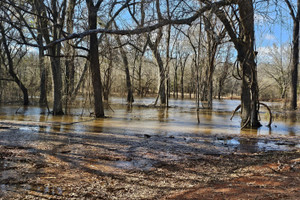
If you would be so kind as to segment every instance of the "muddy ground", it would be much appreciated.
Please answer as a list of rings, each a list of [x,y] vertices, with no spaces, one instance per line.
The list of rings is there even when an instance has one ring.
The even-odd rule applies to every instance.
[[[58,124],[8,121],[1,120],[0,125],[0,199],[7,199],[296,199],[300,197],[300,163],[299,136],[288,136],[282,137],[258,136],[216,135],[199,134],[186,136],[182,135],[168,135],[126,134],[120,130],[108,132],[96,128],[84,133],[71,126]],[[276,147],[289,147],[282,151],[276,151]],[[266,148],[259,148],[260,144]]]

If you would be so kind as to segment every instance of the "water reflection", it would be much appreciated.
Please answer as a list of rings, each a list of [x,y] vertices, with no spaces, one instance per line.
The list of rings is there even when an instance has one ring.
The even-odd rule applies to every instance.
[[[253,153],[259,151],[258,143],[258,139],[256,137],[252,137],[259,135],[259,129],[248,129],[244,128],[240,133],[242,136],[246,136],[246,137],[243,137],[239,138],[240,146],[240,150],[243,152],[248,152]],[[247,138],[247,136],[251,136],[252,139],[251,140]]]
[[[35,129],[39,132],[47,131],[52,132],[64,132],[72,130],[75,133],[88,133],[99,132],[114,133],[118,132],[129,135],[148,135],[153,136],[158,135],[187,138],[191,136],[202,134],[214,135],[217,134],[234,134],[238,136],[258,136],[269,135],[300,136],[300,126],[296,114],[288,118],[275,118],[274,122],[271,128],[263,126],[258,129],[246,129],[240,130],[240,119],[237,114],[231,122],[230,118],[231,112],[240,102],[234,100],[214,101],[214,111],[200,109],[200,125],[197,122],[195,102],[191,100],[170,100],[171,108],[160,108],[146,107],[155,101],[151,98],[143,99],[136,99],[134,106],[128,106],[119,98],[113,98],[106,110],[108,118],[95,120],[89,116],[83,117],[79,116],[83,109],[73,108],[69,111],[74,115],[66,116],[56,116],[41,114],[47,112],[46,108],[30,107],[0,106],[0,120],[6,120],[23,121],[33,123],[43,123],[45,124],[34,126],[24,127],[24,129]],[[236,141],[235,146],[239,143],[241,150],[249,149],[249,151],[261,149],[258,145],[260,141],[249,141],[241,139]],[[262,124],[267,124],[268,118],[262,108]],[[225,141],[233,145],[232,141]]]
[[[228,100],[224,101],[216,102],[215,111],[203,110],[200,111],[200,117],[201,121],[200,126],[197,125],[196,112],[193,108],[194,102],[189,100],[183,101],[178,101],[172,100],[173,105],[177,107],[168,109],[158,108],[134,107],[121,106],[116,104],[112,104],[113,110],[112,112],[109,108],[106,113],[111,117],[109,121],[123,124],[125,128],[129,127],[128,122],[129,120],[132,127],[141,126],[151,129],[162,128],[175,134],[187,132],[198,133],[202,132],[212,134],[224,134],[228,133],[233,134],[240,134],[240,120],[238,116],[235,116],[231,122],[229,119],[231,113],[227,110],[234,107],[237,102]],[[23,114],[14,114],[17,108],[12,106],[2,106],[0,118],[3,119],[21,121],[52,122],[62,123],[66,124],[82,120],[76,115],[82,111],[78,109],[73,109],[72,112],[76,116],[61,116],[63,117],[48,115],[42,115],[39,113],[45,113],[45,108],[33,107],[20,108],[17,112]],[[287,135],[294,136],[300,133],[300,127],[295,116],[290,119],[285,121],[277,118],[270,129],[264,126],[259,129],[257,135]],[[262,115],[262,124],[267,124],[268,116]],[[55,128],[58,130],[64,130],[59,125]],[[147,99],[142,103],[151,102],[151,99]],[[248,129],[247,132],[252,133]],[[114,124],[109,125],[114,126]]]

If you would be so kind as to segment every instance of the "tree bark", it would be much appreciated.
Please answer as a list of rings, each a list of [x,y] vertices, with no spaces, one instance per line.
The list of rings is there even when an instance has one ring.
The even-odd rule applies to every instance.
[[[53,114],[56,115],[64,115],[63,108],[62,100],[63,94],[62,71],[61,68],[61,61],[60,57],[61,53],[61,43],[54,46],[52,46],[49,50],[50,59],[52,72],[52,76],[54,85],[54,93]],[[61,33],[63,24],[62,18],[65,16],[59,16],[57,5],[55,0],[51,0],[51,4],[53,20],[54,23],[52,29],[52,34],[53,40],[55,40],[61,37]],[[66,6],[64,5],[66,0],[62,1],[62,7]],[[61,15],[62,15],[66,14],[62,12]]]
[[[254,42],[255,38],[254,33],[254,15],[253,0],[241,0],[236,4],[238,4],[239,18],[239,29],[238,38],[232,25],[227,18],[223,10],[217,9],[214,11],[218,17],[224,25],[237,51],[237,56],[241,67],[242,73],[242,82],[241,105],[241,127],[247,127],[256,128],[261,126],[261,125],[258,119],[259,102],[258,98],[259,94],[257,79],[257,66],[255,60],[257,54],[254,49]]]
[[[73,47],[72,46],[74,42],[71,40],[66,44],[65,49],[65,53],[66,57],[65,62],[66,75],[65,84],[65,96],[66,94],[65,103],[65,110],[67,111],[68,104],[74,89],[74,83],[75,69],[74,58],[75,52]],[[73,22],[74,12],[76,0],[68,0],[68,6],[66,16],[67,14],[66,24],[67,32],[69,33],[73,33]]]
[[[94,97],[94,113],[96,118],[102,118],[106,115],[104,115],[104,110],[102,96],[102,86],[100,73],[99,54],[97,33],[92,33],[94,34],[90,34],[90,45],[89,54],[90,68],[92,81]],[[96,5],[93,4],[93,0],[86,0],[86,2],[88,9],[88,17],[89,29],[96,29],[97,27],[97,12],[102,1],[98,1]]]
[[[243,74],[242,77],[241,111],[241,115],[242,119],[241,126],[244,127],[260,127],[261,125],[258,119],[259,99],[259,92],[257,80],[257,66],[255,60],[256,56],[256,52],[254,50],[254,44],[255,40],[254,31],[254,13],[253,4],[252,0],[241,0],[238,4],[239,6],[241,25],[240,27],[242,32],[242,41],[238,45],[238,58],[241,64]]]
[[[184,97],[184,67],[181,71],[181,77],[180,81],[181,87],[181,98],[183,101]]]
[[[292,54],[292,58],[291,77],[291,96],[290,109],[292,110],[296,110],[297,108],[297,95],[298,77],[298,73],[299,53],[299,32],[300,12],[300,0],[298,0],[297,3],[297,13],[293,21],[293,29]]]
[[[47,94],[46,83],[47,85],[46,78],[46,69],[44,61],[44,52],[42,46],[43,46],[43,37],[41,33],[39,32],[37,36],[37,41],[38,43],[41,47],[39,47],[39,60],[40,78],[40,95],[39,104],[42,105],[46,105],[47,103]],[[40,29],[39,24],[39,23],[37,23],[37,25]]]
[[[62,101],[62,89],[63,91],[62,79],[61,66],[59,54],[60,54],[60,44],[58,44],[55,46],[50,48],[49,50],[49,54],[51,57],[50,59],[51,63],[52,75],[54,86],[54,94],[53,111],[53,115],[62,115],[64,114],[63,110]]]
[[[50,57],[51,66],[53,83],[54,83],[54,94],[53,111],[53,115],[64,115],[62,103],[62,76],[60,56],[61,54],[61,43],[58,44],[50,46],[48,49],[48,53]],[[51,21],[53,22],[52,29],[52,41],[55,41],[62,36],[61,35],[63,24],[65,12],[65,6],[66,0],[62,1],[61,7],[62,9],[60,15],[58,12],[57,3],[55,0],[51,0],[52,17]],[[34,0],[36,12],[42,17],[38,19],[39,26],[44,39],[45,39],[47,45],[51,44],[48,21],[51,20],[47,18],[46,12],[47,14],[46,8],[43,2],[36,0]]]
[[[174,84],[173,89],[174,87],[173,96],[174,98],[178,99],[178,79],[177,72],[178,66],[177,61],[174,68]]]
[[[127,102],[130,104],[134,102],[134,99],[133,94],[131,81],[129,68],[129,64],[127,56],[125,50],[123,49],[121,41],[119,36],[115,36],[116,39],[118,44],[121,47],[119,48],[121,55],[124,67],[126,80],[127,96]]]
[[[105,101],[108,101],[111,87],[112,79],[111,74],[112,76],[113,63],[113,59],[114,53],[112,49],[111,44],[108,38],[106,36],[106,44],[108,48],[108,65],[106,69],[104,71],[103,89],[103,97]]]
[[[166,99],[165,82],[165,71],[164,66],[160,53],[159,53],[157,45],[153,44],[152,41],[151,42],[149,38],[149,43],[148,41],[149,46],[153,53],[158,65],[159,69],[160,78],[159,91],[160,100],[161,104],[166,104]]]

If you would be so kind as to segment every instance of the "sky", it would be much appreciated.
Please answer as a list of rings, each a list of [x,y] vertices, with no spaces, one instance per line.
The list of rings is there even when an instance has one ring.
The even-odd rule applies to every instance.
[[[280,10],[276,12],[274,8],[270,8],[269,19],[262,15],[255,13],[255,27],[256,45],[256,49],[258,52],[258,62],[270,62],[268,59],[268,53],[271,51],[274,44],[279,47],[284,47],[291,44],[292,38],[292,30],[293,22],[288,10],[283,5]]]

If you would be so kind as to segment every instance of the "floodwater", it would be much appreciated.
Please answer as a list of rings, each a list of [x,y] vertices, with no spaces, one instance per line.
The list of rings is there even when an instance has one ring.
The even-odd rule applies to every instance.
[[[232,100],[214,101],[213,110],[200,109],[200,124],[197,123],[195,102],[191,100],[171,100],[169,109],[148,106],[154,103],[154,98],[136,99],[132,107],[128,108],[124,99],[120,98],[113,98],[105,111],[107,118],[103,119],[95,119],[89,116],[92,109],[71,108],[71,115],[59,116],[48,115],[45,108],[30,106],[26,107],[10,106],[0,106],[0,152],[5,152],[0,156],[13,154],[13,157],[0,163],[0,198],[3,190],[8,195],[17,195],[18,191],[37,192],[49,195],[59,195],[67,193],[61,184],[51,188],[45,184],[52,180],[84,181],[88,182],[92,178],[87,174],[93,174],[109,176],[114,176],[124,170],[152,170],[162,162],[170,162],[182,160],[193,159],[201,154],[206,155],[217,155],[236,153],[251,153],[283,150],[283,151],[300,149],[300,124],[297,120],[297,112],[294,118],[287,117],[278,110],[278,105],[269,103],[269,106],[276,108],[274,120],[271,128],[264,126],[258,129],[240,129],[240,119],[238,114],[230,121],[232,112],[240,101]],[[262,109],[260,114],[262,124],[267,124],[269,119],[268,113]],[[32,184],[32,176],[36,179]]]
[[[125,99],[119,98],[115,98],[110,101],[105,113],[108,118],[102,119],[95,119],[88,116],[92,109],[82,109],[74,108],[70,111],[72,115],[60,116],[47,115],[46,108],[33,107],[2,106],[0,112],[0,119],[2,122],[11,121],[20,125],[19,130],[36,131],[67,133],[72,130],[74,134],[103,133],[118,134],[126,136],[160,137],[179,138],[189,140],[190,138],[203,136],[208,137],[214,136],[216,138],[213,144],[221,145],[223,144],[231,146],[235,148],[243,149],[240,136],[258,137],[257,144],[252,144],[257,151],[264,150],[284,150],[289,149],[290,144],[286,145],[279,142],[265,141],[262,142],[259,140],[265,136],[279,137],[300,136],[300,124],[297,120],[297,116],[292,117],[282,117],[283,115],[278,109],[278,103],[268,103],[269,106],[277,109],[273,114],[273,122],[271,127],[267,127],[269,116],[268,112],[262,108],[260,116],[263,126],[258,129],[240,129],[240,125],[241,121],[238,112],[231,121],[230,119],[232,112],[240,102],[237,100],[215,100],[213,106],[213,111],[202,109],[200,111],[200,124],[197,123],[195,102],[191,100],[171,100],[169,109],[148,106],[154,103],[154,98],[136,99],[133,107],[129,108],[126,105]],[[223,141],[223,137],[227,138],[228,135],[232,139]],[[29,142],[36,139],[32,137]],[[298,148],[300,144],[295,144]]]
[[[276,108],[276,112],[273,112],[273,122],[271,127],[267,127],[269,118],[269,114],[266,110],[262,109],[260,115],[262,127],[258,129],[240,129],[241,120],[237,112],[231,121],[230,119],[232,112],[240,102],[237,100],[214,100],[213,109],[212,111],[205,109],[200,109],[200,125],[197,122],[195,102],[191,100],[170,100],[170,109],[148,106],[154,103],[154,98],[136,99],[132,108],[127,108],[125,99],[119,98],[115,98],[111,100],[105,112],[107,118],[103,119],[95,119],[89,116],[93,109],[82,109],[74,108],[70,110],[71,115],[61,116],[57,116],[47,115],[47,108],[34,107],[0,106],[0,120],[5,121],[14,121],[19,124],[23,122],[32,123],[47,123],[46,126],[30,125],[20,128],[26,130],[37,130],[50,131],[53,129],[62,132],[72,129],[79,133],[98,132],[121,133],[125,135],[141,135],[175,137],[183,137],[187,138],[196,135],[210,135],[263,136],[300,136],[300,121],[297,120],[297,114],[293,117],[284,117],[287,115],[278,111],[278,103],[266,103],[272,108]]]

